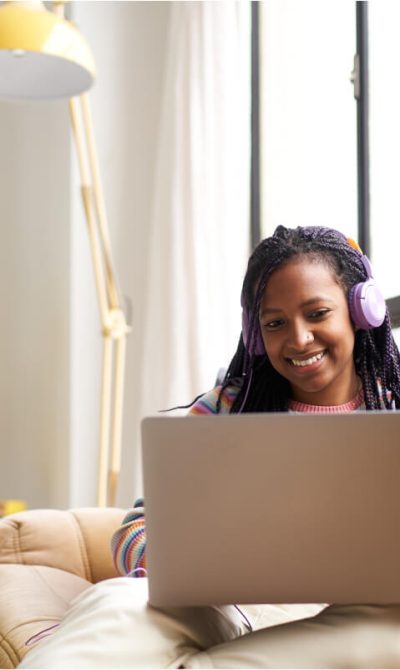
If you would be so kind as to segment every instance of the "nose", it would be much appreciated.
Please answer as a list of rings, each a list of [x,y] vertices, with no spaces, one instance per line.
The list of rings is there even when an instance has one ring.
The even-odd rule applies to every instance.
[[[302,321],[297,321],[292,323],[289,330],[288,339],[288,345],[293,349],[297,351],[303,351],[308,345],[314,341],[314,336],[309,324]]]

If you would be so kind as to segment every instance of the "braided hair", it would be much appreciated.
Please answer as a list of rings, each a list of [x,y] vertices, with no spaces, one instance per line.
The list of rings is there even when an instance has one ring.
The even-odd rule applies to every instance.
[[[320,260],[330,267],[347,296],[354,285],[367,279],[366,273],[359,250],[350,244],[342,233],[329,228],[319,227],[299,227],[291,230],[280,225],[271,237],[265,239],[258,245],[250,257],[243,285],[242,297],[243,305],[249,316],[248,331],[245,348],[242,334],[235,354],[224,378],[217,405],[217,411],[220,410],[222,395],[226,387],[233,384],[240,388],[230,413],[249,412],[275,412],[288,411],[290,392],[290,383],[273,368],[266,353],[258,356],[255,351],[259,321],[259,312],[265,288],[273,272],[296,256],[308,256],[314,260]],[[376,410],[393,407],[400,408],[400,354],[393,337],[388,310],[381,326],[367,330],[358,329],[355,334],[354,359],[356,372],[362,381],[366,410]]]

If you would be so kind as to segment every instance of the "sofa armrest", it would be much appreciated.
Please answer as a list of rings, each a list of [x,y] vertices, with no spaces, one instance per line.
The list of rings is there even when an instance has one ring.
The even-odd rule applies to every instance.
[[[0,519],[0,563],[45,566],[67,571],[93,583],[105,579],[114,577],[118,574],[113,564],[110,546],[111,536],[121,523],[126,511],[115,508],[82,508],[73,510],[56,510],[48,509],[20,512]]]

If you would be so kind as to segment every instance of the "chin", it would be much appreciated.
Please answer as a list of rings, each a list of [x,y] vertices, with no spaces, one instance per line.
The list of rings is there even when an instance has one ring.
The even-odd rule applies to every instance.
[[[297,384],[292,385],[294,391],[298,396],[303,394],[312,395],[317,395],[321,393],[326,393],[328,384],[316,384],[302,385],[301,387]],[[316,396],[313,403],[313,398],[309,397],[307,401],[308,404],[319,404]]]

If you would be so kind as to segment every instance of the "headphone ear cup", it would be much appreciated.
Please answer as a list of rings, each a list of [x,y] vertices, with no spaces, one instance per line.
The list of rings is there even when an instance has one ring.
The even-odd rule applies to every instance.
[[[249,352],[249,326],[250,320],[248,310],[244,307],[242,307],[242,332],[243,342],[245,347]],[[259,326],[257,326],[256,339],[255,344],[254,355],[265,355],[265,348],[261,333]]]
[[[368,279],[367,281],[359,283],[352,287],[349,294],[349,307],[351,317],[355,326],[361,329],[366,330],[380,326],[384,321],[386,313],[386,304],[383,295],[377,287],[373,279]]]

